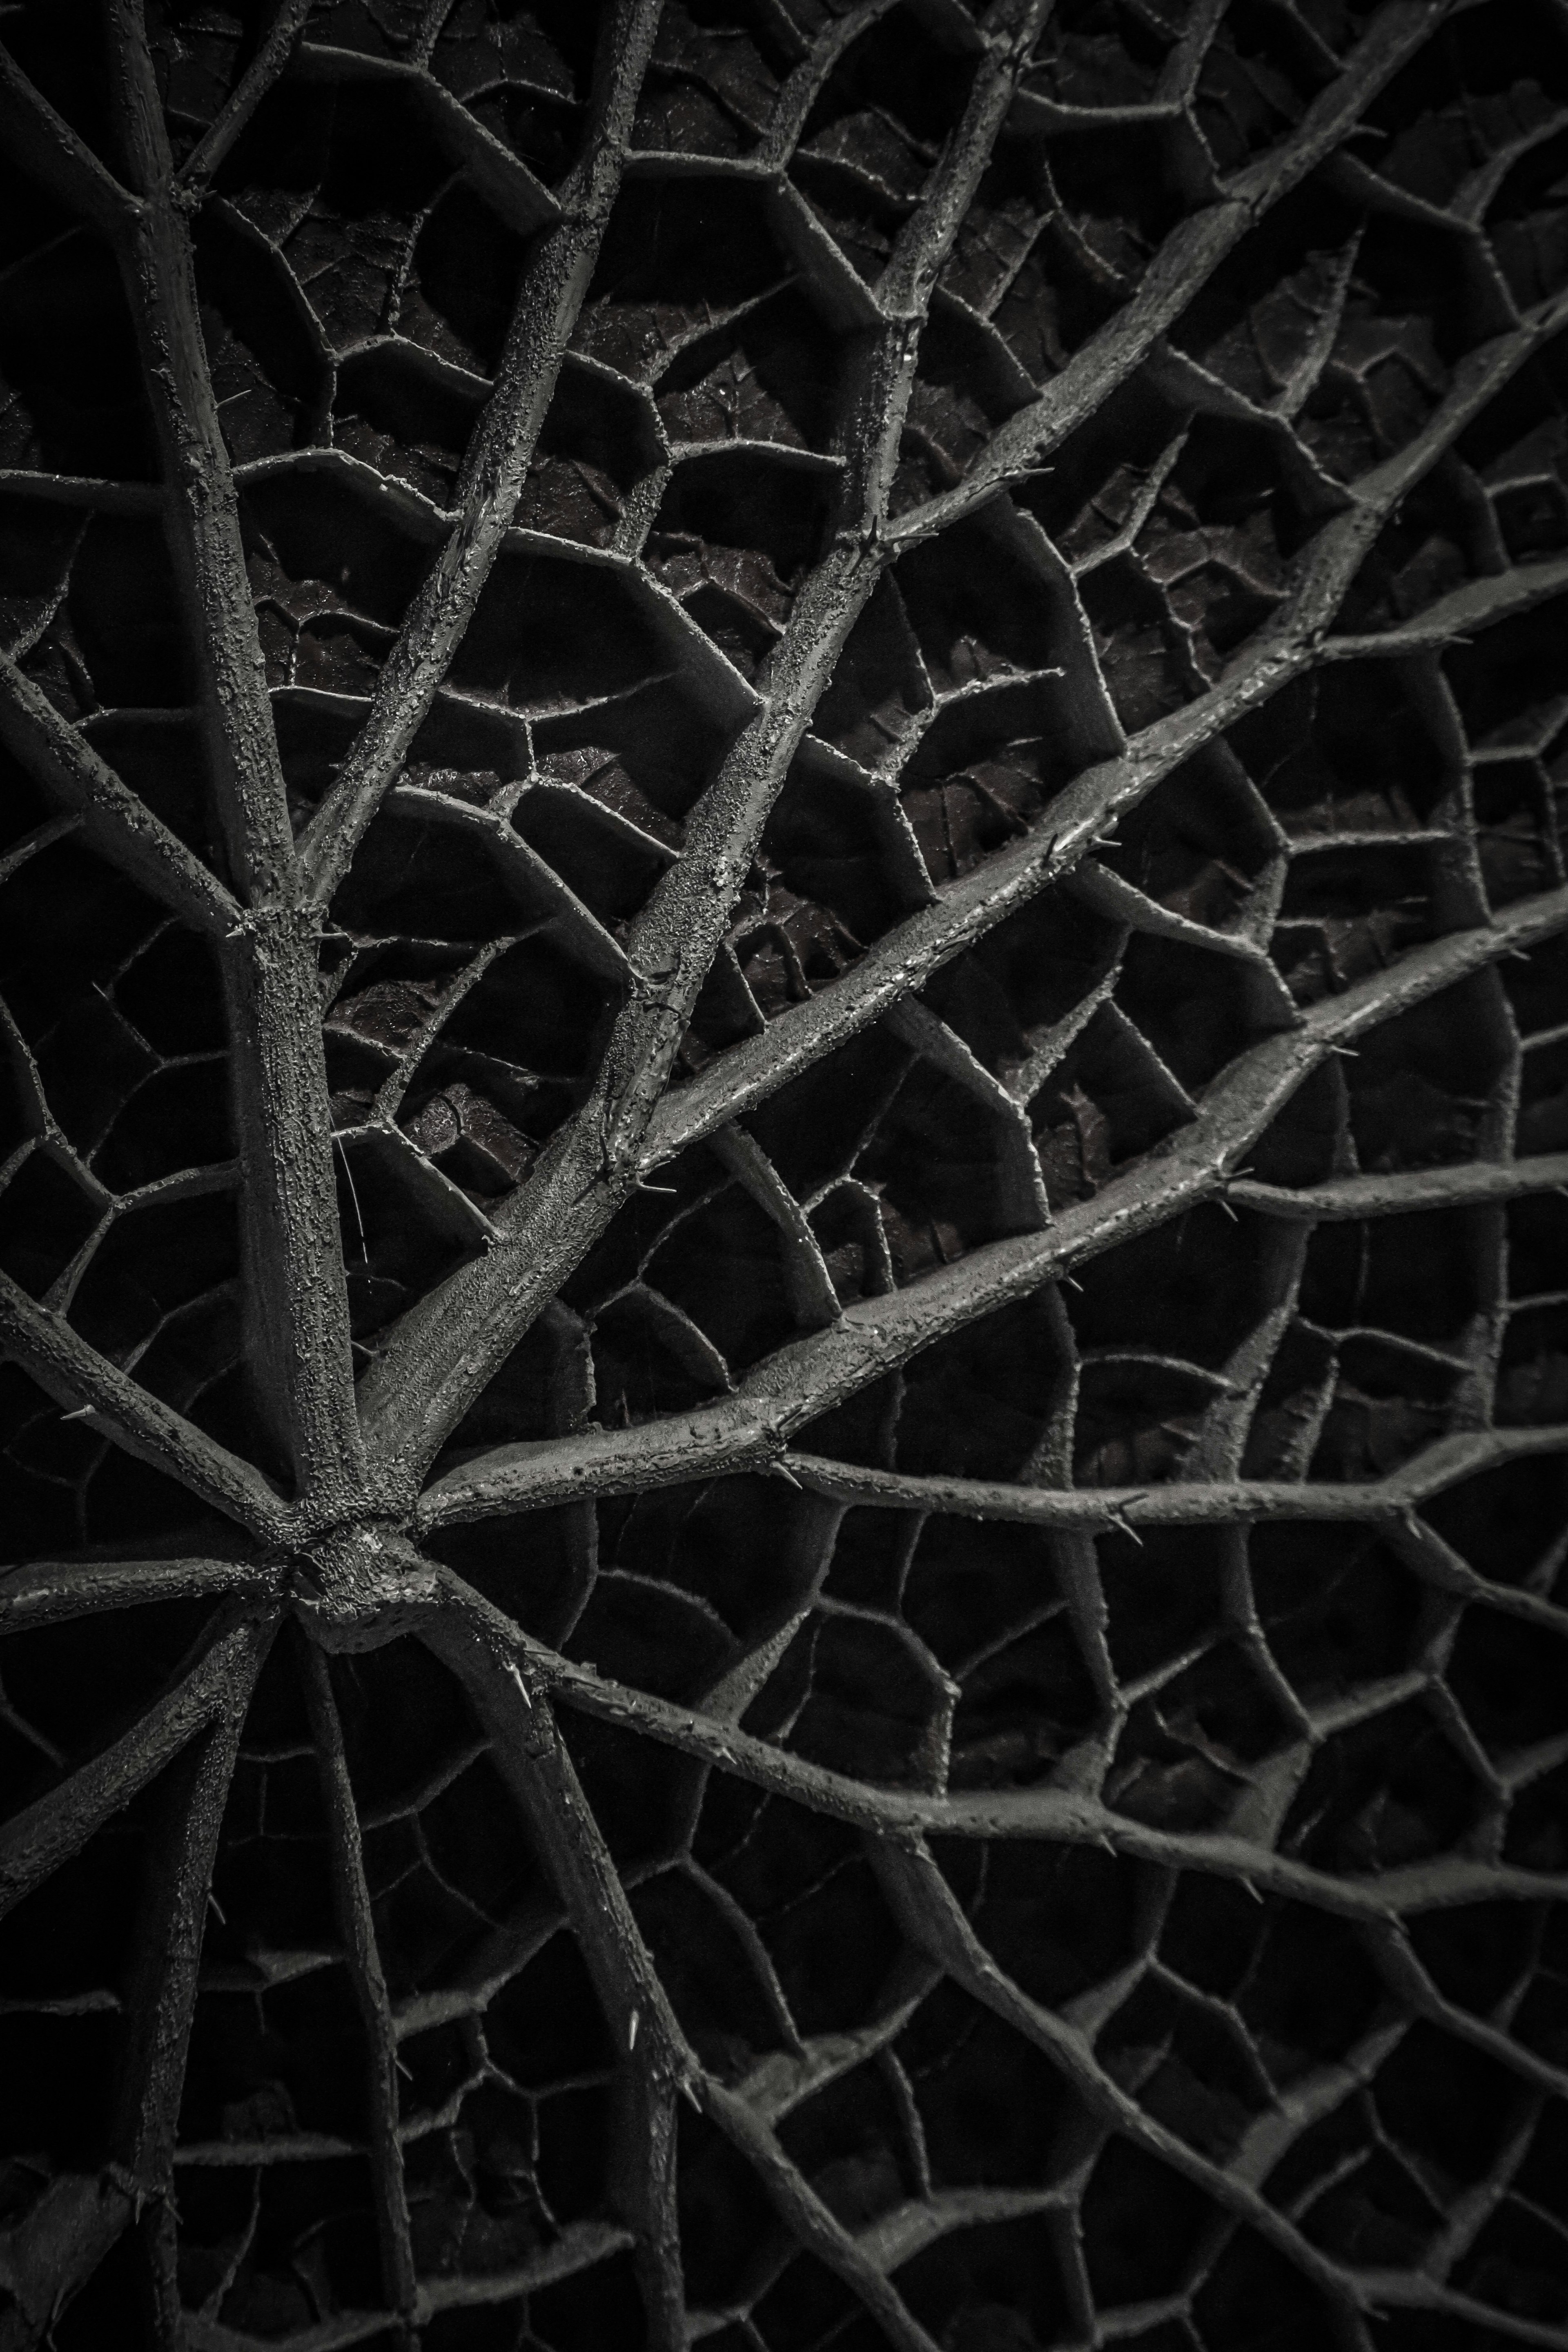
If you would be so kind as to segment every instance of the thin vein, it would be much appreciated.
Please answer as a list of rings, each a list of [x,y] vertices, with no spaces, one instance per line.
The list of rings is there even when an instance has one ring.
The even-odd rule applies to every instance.
[[[867,1780],[825,1767],[701,1712],[630,1686],[547,1650],[446,1571],[447,1600],[422,1635],[455,1665],[463,1645],[511,1660],[539,1695],[694,1758],[790,1802],[880,1835],[1041,1841],[1104,1850],[1170,1869],[1197,1871],[1373,1926],[1482,1900],[1531,1903],[1562,1899],[1568,1891],[1568,1873],[1503,1864],[1454,1851],[1382,1870],[1341,1875],[1233,1832],[1160,1830],[1079,1790],[1047,1786],[942,1795]]]
[[[82,215],[112,237],[122,234],[136,222],[140,208],[134,195],[115,177],[32,83],[5,47],[0,44],[0,121],[6,129],[13,160],[68,210]]]
[[[0,740],[55,800],[82,818],[82,832],[90,845],[208,939],[224,940],[239,919],[240,907],[213,872],[121,780],[10,656],[0,656]]]
[[[770,1463],[797,1429],[973,1319],[1070,1272],[1082,1261],[1226,1192],[1246,1153],[1305,1078],[1336,1048],[1530,943],[1553,937],[1568,927],[1568,890],[1518,902],[1492,924],[1449,934],[1320,1004],[1292,1032],[1266,1038],[1242,1054],[1213,1084],[1188,1126],[1090,1199],[1064,1211],[1045,1232],[983,1244],[963,1258],[891,1296],[852,1306],[831,1328],[782,1349],[750,1372],[736,1397],[625,1431],[585,1431],[565,1439],[491,1449],[435,1482],[417,1506],[423,1528],[637,1484],[679,1483]]]
[[[1338,79],[1315,101],[1296,131],[1215,202],[1173,228],[1150,263],[1135,296],[1074,355],[1033,404],[1005,423],[972,461],[963,484],[900,516],[891,534],[906,543],[931,535],[972,511],[1049,455],[1139,366],[1238,241],[1356,126],[1369,101],[1429,39],[1454,0],[1394,0],[1377,12]]]
[[[395,782],[471,620],[511,520],[618,193],[635,108],[659,16],[659,0],[622,0],[607,22],[601,47],[594,115],[583,160],[565,194],[566,215],[542,241],[523,274],[497,383],[467,454],[456,494],[458,520],[417,593],[376,683],[369,712],[335,782],[309,824],[300,846],[310,891],[319,905],[330,902],[374,812]]]
[[[199,187],[215,174],[263,100],[287,68],[298,36],[309,16],[314,0],[280,0],[273,20],[237,86],[181,166],[179,177],[188,185]]]
[[[1142,730],[1120,755],[1096,764],[1059,794],[1040,826],[984,861],[881,939],[830,989],[778,1014],[763,1035],[730,1047],[679,1092],[665,1095],[651,1121],[642,1168],[649,1173],[689,1145],[752,1108],[871,1023],[1052,883],[1072,875],[1112,821],[1127,815],[1185,760],[1296,678],[1334,656],[1343,641],[1327,636],[1328,625],[1380,524],[1492,397],[1568,320],[1567,296],[1458,371],[1450,392],[1410,445],[1358,483],[1355,508],[1322,530],[1300,566],[1292,596],[1275,624],[1258,636],[1212,689]],[[1464,590],[1467,631],[1510,611],[1531,566]],[[1379,638],[1361,651],[1397,653]]]
[[[8,1276],[0,1271],[0,1349],[16,1361],[62,1408],[90,1420],[102,1435],[177,1480],[194,1497],[215,1507],[264,1541],[279,1535],[287,1521],[282,1499],[251,1464],[237,1456],[99,1353],[56,1312],[37,1303]]]
[[[643,1139],[775,796],[842,647],[883,572],[880,544],[930,292],[992,152],[1046,3],[1033,0],[1019,26],[982,57],[961,121],[897,247],[886,276],[887,324],[866,341],[850,373],[843,431],[851,455],[834,541],[805,583],[770,663],[764,704],[734,741],[688,820],[683,858],[658,882],[632,933],[632,995],[615,1023],[587,1102],[553,1140],[532,1180],[509,1206],[498,1244],[405,1317],[363,1382],[364,1427],[374,1457],[408,1480],[429,1460],[488,1376],[635,1184]]]
[[[198,1732],[234,1706],[237,1694],[246,1690],[266,1633],[257,1620],[229,1613],[218,1620],[179,1679],[129,1729],[0,1826],[0,1914],[9,1910],[83,1846],[98,1828],[160,1772]]]
[[[324,1656],[314,1643],[300,1644],[305,1695],[317,1755],[327,1821],[333,1889],[349,1973],[364,2037],[370,2157],[384,2290],[393,2307],[406,2316],[414,2313],[417,2286],[399,2140],[396,2039],[364,1865],[361,1827],[340,1720]]]

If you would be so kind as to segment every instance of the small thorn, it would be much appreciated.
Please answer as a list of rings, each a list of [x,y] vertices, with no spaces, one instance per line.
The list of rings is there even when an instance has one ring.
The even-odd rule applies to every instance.
[[[797,1491],[804,1491],[800,1482],[782,1459],[775,1459],[767,1465],[769,1473],[782,1477]]]
[[[526,1706],[531,1710],[532,1703],[531,1696],[521,1670],[514,1661],[510,1663],[508,1670]]]
[[[673,1185],[654,1184],[640,1178],[637,1179],[636,1187],[637,1191],[675,1196],[679,1189]]]
[[[400,2054],[395,2053],[395,2064],[397,2071],[406,2079],[412,2082],[415,2078],[412,2071],[402,2059]]]
[[[60,1415],[63,1422],[73,1422],[84,1420],[91,1416],[98,1409],[89,1403]]]
[[[680,2087],[682,2095],[698,2113],[701,2113],[701,2101],[695,2083],[689,2077],[684,2077],[681,2082]]]
[[[222,1906],[212,1889],[208,1887],[206,1899],[209,1906],[218,1918],[221,1925],[227,1926],[226,1916]]]
[[[640,2012],[635,2010],[631,2013],[628,2030],[627,2047],[629,2053],[635,2049],[640,2021]]]

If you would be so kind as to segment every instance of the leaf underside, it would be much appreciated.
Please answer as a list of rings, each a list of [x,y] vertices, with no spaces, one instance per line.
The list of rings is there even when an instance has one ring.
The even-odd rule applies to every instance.
[[[4,1559],[0,1580],[0,2348],[398,2347],[398,2352],[1477,2352],[1568,2341],[1568,68],[1563,0],[23,0],[0,25],[0,962]]]

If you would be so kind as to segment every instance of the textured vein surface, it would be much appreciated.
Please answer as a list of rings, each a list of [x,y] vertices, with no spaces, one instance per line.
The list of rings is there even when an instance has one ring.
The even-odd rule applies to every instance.
[[[1476,2352],[1568,2344],[1568,22],[1558,0],[22,0],[0,17],[0,2348],[438,2352]]]

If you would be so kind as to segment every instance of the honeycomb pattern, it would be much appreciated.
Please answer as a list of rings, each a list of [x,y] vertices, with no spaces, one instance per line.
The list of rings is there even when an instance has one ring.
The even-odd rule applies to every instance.
[[[0,2348],[428,2352],[1481,2352],[1568,2342],[1568,20],[1557,0],[19,0],[0,29],[0,1342],[5,1494],[0,1589]]]

